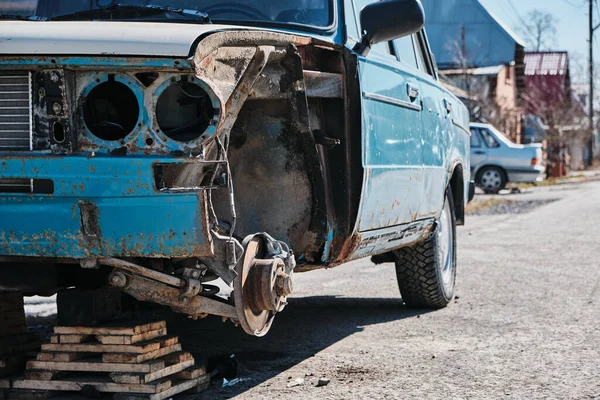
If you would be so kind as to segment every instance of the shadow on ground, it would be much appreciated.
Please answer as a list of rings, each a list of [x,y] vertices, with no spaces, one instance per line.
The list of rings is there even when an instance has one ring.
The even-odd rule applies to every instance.
[[[194,321],[178,315],[166,315],[170,334],[178,334],[185,350],[192,352],[196,358],[234,355],[239,363],[238,377],[242,380],[238,385],[222,388],[220,383],[216,382],[199,399],[228,398],[244,392],[250,388],[280,374],[295,365],[313,356],[320,351],[353,334],[362,331],[365,326],[399,320],[416,316],[425,312],[405,308],[400,298],[342,298],[330,296],[291,299],[288,307],[276,317],[273,327],[265,338],[256,338],[245,334],[241,328],[237,328],[230,322],[222,323],[219,318],[210,317],[200,321]]]

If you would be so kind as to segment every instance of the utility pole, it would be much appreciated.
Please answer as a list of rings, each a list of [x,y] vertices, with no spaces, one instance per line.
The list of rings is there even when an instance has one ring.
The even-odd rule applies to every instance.
[[[594,71],[593,48],[593,36],[594,32],[600,25],[593,26],[593,0],[589,0],[589,120],[591,136],[588,143],[588,151],[589,155],[588,166],[593,164],[595,132],[594,125]]]

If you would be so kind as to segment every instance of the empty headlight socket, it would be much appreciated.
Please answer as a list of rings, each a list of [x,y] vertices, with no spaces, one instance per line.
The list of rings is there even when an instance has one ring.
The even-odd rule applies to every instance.
[[[193,76],[186,75],[170,76],[159,85],[154,95],[155,101],[155,108],[154,129],[158,135],[162,135],[164,139],[185,152],[192,150],[214,134],[221,118],[222,108],[221,101],[212,89],[208,83]]]

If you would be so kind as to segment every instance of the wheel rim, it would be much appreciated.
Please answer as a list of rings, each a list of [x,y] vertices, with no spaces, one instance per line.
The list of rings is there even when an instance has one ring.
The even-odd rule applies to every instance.
[[[437,263],[442,279],[442,283],[447,294],[452,290],[454,278],[454,242],[452,224],[452,218],[450,208],[447,200],[446,202],[439,220],[436,232],[437,237],[438,249],[437,257],[438,257]]]
[[[481,184],[483,188],[487,191],[497,191],[501,188],[502,182],[502,176],[499,170],[492,169],[488,169],[483,172],[481,176]]]

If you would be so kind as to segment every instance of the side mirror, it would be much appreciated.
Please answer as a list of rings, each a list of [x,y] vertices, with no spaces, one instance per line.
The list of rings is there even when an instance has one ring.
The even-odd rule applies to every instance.
[[[361,42],[357,51],[363,55],[366,55],[372,46],[378,43],[384,42],[400,38],[417,32],[421,30],[425,23],[425,15],[423,7],[420,0],[385,0],[372,3],[364,7],[360,14],[360,21],[363,35]]]

